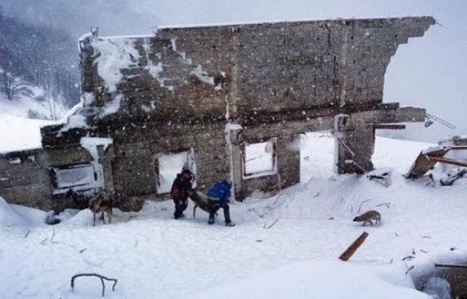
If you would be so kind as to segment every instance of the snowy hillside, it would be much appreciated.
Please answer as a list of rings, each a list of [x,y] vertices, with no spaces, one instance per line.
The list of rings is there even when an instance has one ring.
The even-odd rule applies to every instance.
[[[7,115],[26,118],[48,120],[61,118],[69,109],[59,102],[53,102],[46,99],[40,100],[36,100],[45,92],[41,89],[36,87],[31,87],[32,94],[28,96],[23,95],[9,101],[4,93],[0,92],[0,115]]]
[[[109,225],[99,224],[92,228],[92,213],[88,210],[78,211],[68,210],[58,216],[63,221],[54,227],[43,224],[46,213],[0,202],[0,267],[4,275],[0,275],[0,294],[5,298],[101,298],[102,286],[98,277],[78,277],[71,291],[70,280],[73,275],[81,273],[95,273],[119,280],[113,292],[111,281],[106,281],[105,298],[238,298],[259,299],[282,298],[431,298],[415,289],[411,278],[420,283],[434,268],[434,263],[453,263],[467,256],[467,235],[462,233],[467,224],[465,194],[467,179],[460,179],[451,187],[434,186],[425,180],[409,181],[402,177],[421,150],[431,145],[377,137],[374,163],[378,170],[390,171],[391,185],[386,187],[365,176],[349,175],[337,176],[332,173],[333,138],[328,134],[316,133],[304,136],[301,143],[302,183],[287,189],[270,198],[263,198],[259,193],[243,202],[231,202],[232,219],[238,224],[232,228],[223,226],[222,214],[213,226],[207,225],[207,214],[198,210],[196,219],[191,215],[191,203],[183,220],[173,220],[173,202],[147,202],[140,213],[124,213],[114,208],[114,221]],[[366,227],[351,221],[358,213],[374,208],[382,214],[382,226]],[[339,256],[364,230],[370,235],[348,262],[339,261]],[[443,172],[437,166],[433,171],[436,183]]]

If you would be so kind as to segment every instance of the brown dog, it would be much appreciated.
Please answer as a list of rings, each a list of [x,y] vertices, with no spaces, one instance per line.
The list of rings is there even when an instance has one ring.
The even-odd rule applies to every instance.
[[[100,212],[104,225],[105,223],[105,214],[107,214],[108,222],[109,223],[111,223],[112,219],[112,205],[111,201],[108,197],[103,194],[98,194],[98,195],[90,200],[90,204],[89,208],[93,213],[93,226],[95,226],[96,222],[96,217]]]
[[[210,204],[206,195],[199,191],[195,190],[190,196],[190,198],[193,202],[194,203],[193,214],[193,218],[197,217],[196,216],[196,210],[198,207],[202,210],[208,213],[210,213],[211,208],[211,204]]]
[[[381,224],[381,217],[380,213],[374,210],[370,210],[358,216],[353,219],[354,222],[363,222],[363,226],[364,226],[368,223],[372,226]],[[373,220],[375,221],[373,224]]]

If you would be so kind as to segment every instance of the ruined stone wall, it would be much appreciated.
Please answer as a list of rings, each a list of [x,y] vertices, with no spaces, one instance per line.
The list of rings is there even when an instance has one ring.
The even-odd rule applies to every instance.
[[[237,180],[236,191],[237,199],[242,199],[251,194],[253,191],[258,190],[267,193],[289,187],[300,182],[300,153],[297,147],[299,141],[299,137],[298,133],[293,135],[276,135],[277,141],[277,146],[276,150],[277,158],[277,173],[251,179],[247,178],[242,178],[241,180]]]
[[[231,133],[231,142],[230,157],[232,160],[232,174],[235,183],[234,186],[237,199],[243,199],[255,190],[259,190],[268,193],[274,189],[276,190],[289,187],[300,182],[300,154],[299,150],[300,134],[309,131],[313,131],[330,129],[332,124],[331,118],[330,120],[312,121],[306,124],[302,122],[291,122],[277,123],[260,126],[247,127],[234,129]],[[243,163],[245,152],[245,145],[265,142],[272,139],[276,139],[276,147],[275,151],[276,157],[277,172],[265,175],[248,177],[244,175]]]
[[[115,190],[122,203],[130,197],[150,195],[154,198],[165,199],[169,198],[169,194],[157,194],[156,179],[156,174],[154,170],[154,160],[157,155],[194,148],[197,170],[196,176],[199,190],[208,190],[214,181],[231,178],[230,165],[234,167],[231,173],[235,173],[236,193],[238,199],[244,198],[255,190],[267,190],[272,186],[286,188],[299,182],[300,166],[298,146],[299,136],[296,132],[302,132],[332,129],[332,118],[326,118],[307,122],[292,122],[271,124],[266,126],[259,126],[244,128],[242,135],[242,141],[234,146],[234,157],[231,165],[228,147],[226,143],[225,130],[223,123],[197,124],[156,125],[152,123],[128,126],[123,129],[110,128],[114,135],[115,153],[112,164]],[[278,174],[244,180],[242,167],[244,142],[255,143],[266,141],[271,138],[277,138],[277,156]]]
[[[409,37],[421,36],[434,21],[431,17],[413,18],[322,21],[257,24],[230,26],[160,29],[155,37],[124,38],[125,42],[135,49],[138,54],[126,68],[121,70],[124,77],[113,94],[102,95],[105,88],[95,86],[97,65],[107,62],[101,59],[105,48],[115,44],[118,38],[96,38],[91,44],[94,50],[92,60],[82,52],[85,73],[94,84],[84,84],[98,99],[95,105],[103,106],[119,93],[125,95],[120,113],[143,117],[150,115],[152,119],[168,119],[199,118],[215,120],[224,117],[227,107],[232,118],[256,118],[258,114],[289,113],[296,110],[305,111],[327,107],[333,109],[333,114],[341,113],[343,108],[357,106],[359,111],[370,110],[373,106],[382,102],[385,72],[390,59],[395,53],[399,44],[406,43]],[[306,120],[306,115],[295,115],[297,119]],[[268,122],[275,122],[271,115]]]
[[[207,69],[208,73],[225,72],[232,88],[227,89],[233,118],[255,118],[258,114],[276,112],[284,113],[296,110],[306,110],[332,106],[336,115],[345,106],[360,105],[360,110],[370,109],[364,105],[374,105],[382,102],[385,72],[390,59],[394,55],[399,44],[406,43],[409,37],[421,36],[430,25],[434,24],[434,19],[430,17],[413,18],[351,20],[255,24],[220,27],[161,29],[159,36],[176,41],[177,49]],[[211,35],[221,42],[213,44],[210,39]],[[302,114],[301,119],[306,121],[306,116]],[[232,63],[226,63],[227,58]]]
[[[82,83],[84,106],[75,116],[86,119],[88,129],[78,127],[62,132],[63,125],[45,127],[41,130],[44,149],[31,154],[34,158],[17,153],[21,163],[11,165],[9,156],[0,157],[0,193],[10,202],[48,209],[57,203],[51,200],[49,167],[91,162],[94,158],[79,144],[82,137],[113,137],[113,148],[98,147],[99,164],[103,165],[106,191],[115,194],[119,206],[125,207],[130,196],[148,196],[154,198],[166,198],[168,194],[158,194],[155,167],[156,156],[193,148],[195,154],[197,182],[200,190],[207,190],[214,181],[233,177],[236,197],[244,198],[256,189],[267,191],[272,186],[284,188],[299,182],[299,153],[297,149],[298,135],[309,131],[334,129],[334,116],[348,113],[352,126],[343,133],[346,144],[355,154],[339,156],[339,165],[351,159],[366,170],[371,169],[375,124],[408,121],[423,121],[426,112],[421,109],[400,109],[398,104],[382,104],[385,71],[398,46],[412,37],[421,36],[436,21],[430,17],[411,18],[331,20],[181,28],[160,28],[155,36],[102,38],[91,36],[80,40]],[[265,142],[271,138],[276,139],[277,173],[256,177],[244,177],[242,165],[246,143]],[[227,136],[233,143],[226,143],[225,127],[228,122],[239,125],[242,133],[235,137]],[[343,165],[342,173],[352,172]]]
[[[385,109],[382,103],[385,72],[388,64],[400,44],[407,42],[409,37],[421,36],[436,21],[430,17],[409,18],[313,21],[183,28],[160,28],[155,36],[119,38],[90,38],[82,45],[83,91],[94,96],[94,101],[86,102],[86,109],[97,115],[118,103],[119,111],[93,119],[92,125],[98,128],[101,136],[114,138],[115,156],[112,165],[116,193],[122,197],[157,193],[152,162],[154,155],[186,148],[195,148],[198,170],[198,180],[203,188],[216,179],[234,175],[236,192],[244,197],[254,189],[277,183],[283,187],[299,182],[299,165],[298,152],[289,150],[289,144],[297,139],[298,134],[311,130],[332,129],[334,115],[344,113],[352,115],[355,129],[345,137],[355,154],[353,158],[367,170],[371,168],[371,157],[374,138],[374,123],[391,121],[415,121],[423,118],[424,111],[418,111],[415,118],[397,117],[397,108],[374,113]],[[243,180],[241,158],[244,145],[241,141],[229,149],[223,132],[227,119],[244,127],[243,134],[247,141],[277,137],[278,173],[275,178],[267,177]],[[112,89],[101,75],[101,68],[111,67],[107,55],[116,55],[131,62],[120,69],[121,79]]]
[[[100,70],[94,65],[105,64],[98,54],[93,61],[83,52],[83,68],[87,70],[83,74],[93,74],[85,78],[94,82],[85,84],[88,89],[83,91],[91,93],[96,97],[96,101],[90,105],[102,107],[114,100],[116,95],[121,94],[125,95],[118,113],[122,117],[147,118],[153,121],[170,120],[174,122],[190,118],[217,120],[224,117],[226,110],[226,95],[230,87],[232,62],[229,56],[233,53],[229,46],[230,38],[224,34],[228,30],[225,28],[211,31],[209,35],[189,35],[189,31],[174,38],[149,37],[127,38],[106,38],[93,40],[94,53],[98,53],[118,42],[127,44],[136,51],[138,59],[120,71],[124,76],[113,93],[103,93],[106,89],[103,83],[99,86],[94,86]]]
[[[168,198],[169,194],[158,194],[155,167],[155,160],[157,156],[186,150],[192,148],[194,152],[196,161],[196,181],[200,190],[207,190],[215,180],[230,179],[223,125],[218,123],[210,124],[184,124],[155,126],[150,123],[141,126],[136,125],[127,127],[123,130],[113,129],[114,135],[115,153],[112,164],[115,192],[123,205],[130,196],[140,196],[151,195],[155,198]]]

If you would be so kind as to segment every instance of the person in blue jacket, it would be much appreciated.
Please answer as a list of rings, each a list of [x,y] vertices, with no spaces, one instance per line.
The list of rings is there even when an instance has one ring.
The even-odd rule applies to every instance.
[[[231,191],[232,183],[226,180],[216,182],[207,193],[208,200],[210,201],[211,206],[208,223],[213,224],[215,220],[215,216],[217,211],[222,207],[224,214],[225,226],[235,226],[235,224],[231,221],[228,202],[231,195]]]

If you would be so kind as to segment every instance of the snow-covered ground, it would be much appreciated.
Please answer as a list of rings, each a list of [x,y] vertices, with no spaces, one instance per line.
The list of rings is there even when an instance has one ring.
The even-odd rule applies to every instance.
[[[333,138],[327,133],[306,134],[301,141],[302,183],[287,189],[270,198],[263,198],[259,193],[243,202],[231,202],[232,219],[238,224],[234,227],[224,227],[221,214],[213,226],[207,225],[207,215],[198,209],[196,219],[191,216],[191,203],[183,220],[173,220],[173,202],[147,202],[140,213],[124,213],[114,208],[114,221],[109,225],[99,224],[93,227],[91,210],[68,210],[58,216],[63,222],[54,226],[44,224],[45,212],[8,204],[0,197],[0,298],[101,298],[102,282],[96,277],[77,277],[73,291],[69,284],[73,275],[81,273],[95,273],[119,280],[113,292],[111,281],[106,281],[105,298],[265,298],[431,298],[415,289],[411,277],[419,277],[431,271],[435,262],[453,262],[467,256],[467,235],[463,232],[467,226],[466,179],[460,179],[451,187],[432,186],[423,180],[409,181],[402,177],[420,151],[429,148],[430,144],[396,140],[378,137],[373,161],[377,169],[390,172],[392,183],[388,188],[364,176],[350,175],[337,176],[333,174]],[[358,213],[374,208],[382,214],[382,225],[378,227],[365,227],[351,221]],[[370,235],[347,263],[337,259],[364,230]],[[436,180],[441,174],[437,167],[434,172]]]

